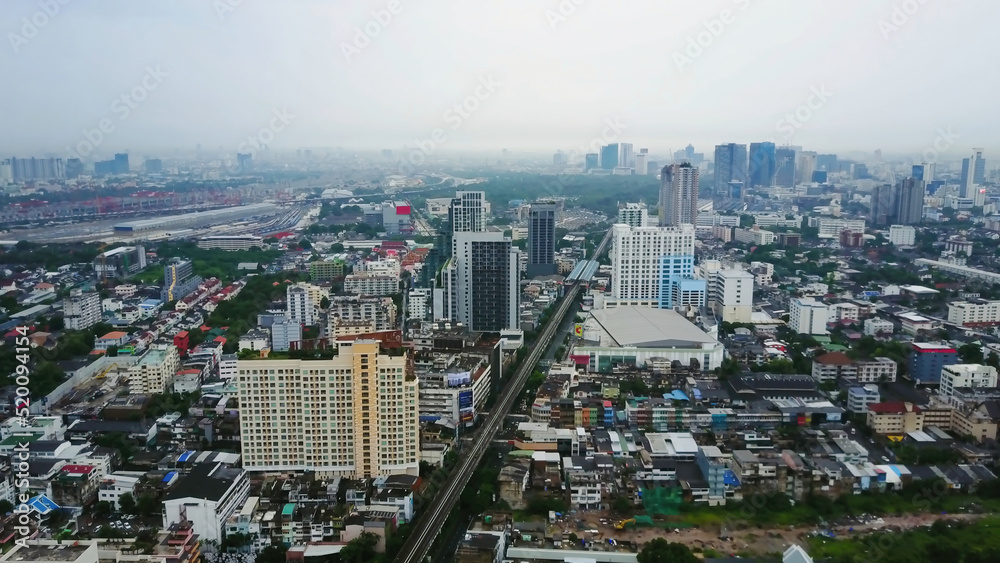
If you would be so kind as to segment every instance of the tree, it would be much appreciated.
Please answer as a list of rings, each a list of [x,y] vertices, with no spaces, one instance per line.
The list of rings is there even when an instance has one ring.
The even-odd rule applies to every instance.
[[[309,240],[305,238],[303,238],[299,241],[298,246],[303,249],[311,249],[312,246]]]
[[[110,517],[113,512],[113,507],[109,501],[100,501],[95,504],[94,509],[94,517],[102,519],[106,519]]]
[[[669,542],[663,538],[656,538],[646,544],[637,556],[638,563],[699,563],[700,561],[687,546],[679,543]]]
[[[626,495],[617,495],[612,504],[612,508],[617,514],[625,515],[630,511],[634,510],[635,506]]]
[[[5,515],[13,511],[14,505],[9,501],[5,499],[0,500],[0,515]]]
[[[146,493],[139,496],[137,503],[137,508],[139,513],[144,516],[152,516],[161,513],[161,504],[158,498],[154,495]]]
[[[981,364],[983,361],[983,350],[981,345],[974,343],[969,343],[958,348],[958,353],[963,363],[972,364]]]
[[[119,498],[118,504],[122,512],[129,514],[134,514],[136,511],[136,503],[132,494],[130,493],[123,493]]]
[[[325,296],[321,298],[320,303],[320,308],[324,310],[328,309],[331,303],[329,298]]]
[[[255,563],[285,563],[286,559],[287,547],[281,544],[266,547],[258,554],[255,560]]]
[[[368,563],[372,561],[376,558],[376,547],[379,541],[379,536],[372,533],[364,533],[357,538],[349,542],[340,552],[340,561],[343,563]]]

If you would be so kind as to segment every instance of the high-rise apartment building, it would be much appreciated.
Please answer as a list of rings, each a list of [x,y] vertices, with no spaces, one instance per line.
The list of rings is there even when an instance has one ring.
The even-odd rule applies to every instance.
[[[370,339],[340,343],[338,356],[328,360],[239,360],[236,379],[240,406],[241,447],[244,467],[249,471],[313,471],[320,477],[339,476],[358,479],[397,474],[419,475],[419,428],[418,383],[410,356],[390,356],[379,353],[379,343]]]
[[[585,156],[585,172],[591,170],[600,168],[600,157],[599,153],[587,153]]]
[[[164,266],[164,283],[161,293],[161,299],[165,303],[182,299],[194,291],[198,286],[203,281],[201,277],[194,274],[192,261],[174,258]]]
[[[967,198],[974,198],[974,186],[985,184],[985,162],[982,148],[974,148],[973,153],[970,158],[963,159],[963,164],[960,187],[960,197]]]
[[[659,226],[678,226],[684,224],[694,225],[697,219],[699,178],[698,169],[687,163],[664,166],[661,175]]]
[[[648,223],[648,207],[643,203],[626,203],[624,204],[619,204],[617,223],[627,225],[631,227],[645,227]]]
[[[327,312],[326,335],[332,335],[336,333],[336,327],[342,322],[355,323],[369,322],[374,331],[388,331],[396,328],[397,314],[395,303],[391,297],[332,296],[330,300],[330,305]]]
[[[872,192],[871,201],[871,222],[873,226],[886,226],[896,222],[896,214],[898,210],[899,202],[899,189],[898,185],[883,184],[874,187]]]
[[[618,167],[630,168],[634,169],[636,156],[634,152],[633,145],[630,143],[619,143]]]
[[[795,171],[797,183],[807,183],[815,181],[813,178],[814,172],[816,172],[817,153],[809,151],[798,152],[796,159],[796,167]]]
[[[730,198],[729,183],[734,181],[743,183],[747,182],[747,172],[748,158],[746,145],[731,143],[715,146],[714,179],[714,186],[715,194]]]
[[[444,317],[465,324],[474,332],[495,332],[506,329],[515,329],[518,325],[518,302],[519,252],[512,244],[510,239],[497,232],[467,232],[454,234],[454,255],[442,272],[444,283],[443,293]]]
[[[660,308],[672,308],[683,303],[683,292],[698,291],[692,284],[682,282],[694,281],[694,250],[695,230],[693,225],[685,224],[674,227],[632,227],[625,224],[613,225],[611,256],[612,274],[612,293],[615,299],[657,302]],[[701,296],[697,299],[704,305],[704,281],[700,285]]]
[[[11,169],[11,174],[12,180],[20,182],[34,180],[41,180],[62,179],[66,177],[64,161],[60,158],[20,158],[12,157],[9,161]]]
[[[171,384],[181,365],[178,350],[172,343],[168,345],[155,345],[142,356],[139,361],[129,368],[128,373],[130,392],[143,395],[156,394],[172,391]]]
[[[461,191],[456,193],[449,206],[448,211],[449,226],[445,229],[445,247],[452,256],[454,252],[453,238],[456,233],[469,232],[481,232],[486,230],[487,223],[486,200],[485,192],[479,191]]]
[[[528,225],[528,254],[527,277],[532,278],[539,276],[552,275],[556,273],[556,268],[554,260],[556,242],[555,237],[555,225],[556,205],[552,203],[535,203],[530,206]]]
[[[918,224],[922,221],[926,182],[912,178],[908,178],[900,181],[898,191],[898,205],[896,213],[896,223],[903,225],[911,225]]]
[[[799,334],[822,335],[827,334],[827,324],[829,316],[829,309],[827,305],[810,298],[797,298],[790,300],[789,317],[789,328]]]
[[[759,143],[751,143],[749,153],[748,175],[749,181],[748,188],[759,187],[769,187],[773,186],[776,167],[776,150],[774,142],[763,142]]]
[[[916,230],[914,227],[905,225],[891,225],[889,231],[889,239],[890,243],[896,246],[914,246],[916,239]]]
[[[721,269],[710,274],[708,282],[709,292],[709,305],[713,308],[718,319],[724,322],[735,323],[747,323],[751,322],[755,278],[753,273],[740,269]]]
[[[128,247],[120,247],[104,252],[97,256],[93,262],[93,266],[99,280],[122,279],[129,277],[143,270],[146,266],[146,258],[144,246],[139,245]]]
[[[307,326],[314,326],[318,324],[319,318],[319,307],[323,297],[329,297],[329,292],[326,288],[306,283],[300,283],[289,286],[286,290],[286,316],[290,321]]]
[[[65,328],[72,330],[85,330],[101,321],[102,315],[101,299],[99,293],[84,293],[78,288],[70,291],[70,296],[63,301],[63,311]]]

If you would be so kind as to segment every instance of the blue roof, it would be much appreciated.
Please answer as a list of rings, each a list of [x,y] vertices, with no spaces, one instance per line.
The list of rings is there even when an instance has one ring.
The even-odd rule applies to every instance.
[[[740,482],[733,471],[727,469],[724,474],[724,485],[736,486],[736,487],[740,486]]]
[[[693,389],[693,393],[696,399],[700,399],[702,398],[702,394],[700,390],[701,389],[695,388]]]
[[[675,400],[686,401],[690,400],[686,394],[679,390],[673,390],[671,393],[671,398]]]
[[[177,471],[171,471],[166,474],[162,480],[163,483],[168,483],[177,475]]]
[[[38,495],[27,502],[28,506],[36,511],[41,515],[45,515],[54,510],[60,509],[60,507],[50,499],[44,495]]]
[[[179,456],[177,461],[180,462],[184,462],[197,452],[193,451],[185,451],[184,453]]]

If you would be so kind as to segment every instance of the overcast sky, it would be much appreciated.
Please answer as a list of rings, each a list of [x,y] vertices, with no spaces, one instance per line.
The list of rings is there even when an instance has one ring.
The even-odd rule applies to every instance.
[[[95,154],[195,148],[235,150],[250,136],[262,135],[274,148],[333,147],[394,150],[437,135],[447,151],[493,149],[578,150],[604,135],[615,136],[607,122],[620,123],[620,139],[662,154],[692,142],[699,152],[711,153],[714,143],[770,140],[820,151],[922,152],[937,142],[954,156],[998,146],[996,70],[1000,56],[996,32],[1000,2],[965,0],[362,0],[3,0],[0,25],[6,40],[0,48],[2,128],[0,155],[64,154],[87,139],[83,131],[106,125]],[[60,5],[50,18],[40,5]],[[463,101],[472,111],[448,112]],[[797,111],[805,120],[781,121]],[[942,142],[939,130],[956,137]],[[132,92],[137,99],[114,102]]]

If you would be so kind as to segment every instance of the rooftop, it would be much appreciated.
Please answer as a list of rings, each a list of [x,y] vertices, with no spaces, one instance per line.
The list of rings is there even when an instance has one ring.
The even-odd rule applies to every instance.
[[[617,345],[625,347],[663,348],[674,347],[689,347],[693,345],[711,344],[718,343],[715,339],[702,331],[673,310],[643,308],[639,307],[622,307],[618,308],[592,311],[592,318],[604,329]]]

